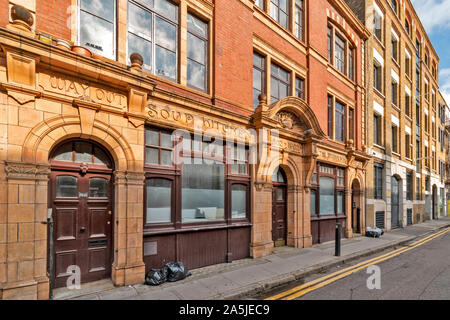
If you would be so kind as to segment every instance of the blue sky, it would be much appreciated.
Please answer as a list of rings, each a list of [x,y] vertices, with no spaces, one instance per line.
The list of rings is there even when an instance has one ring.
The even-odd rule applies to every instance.
[[[440,58],[439,73],[439,80],[440,90],[450,106],[450,0],[412,0],[415,9],[420,18],[422,23],[425,28],[432,43]]]

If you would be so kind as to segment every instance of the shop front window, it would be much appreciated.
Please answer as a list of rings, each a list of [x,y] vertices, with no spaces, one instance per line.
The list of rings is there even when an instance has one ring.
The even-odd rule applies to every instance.
[[[320,179],[320,214],[325,215],[331,214],[335,214],[335,196],[334,179],[326,177],[324,177]]]
[[[216,162],[212,164],[195,164],[195,159],[188,158],[184,158],[182,169],[182,192],[181,196],[182,200],[182,222],[186,223],[191,222],[218,220],[223,220],[225,212],[225,188],[224,163]]]
[[[238,223],[248,223],[249,210],[250,182],[248,159],[248,146],[235,143],[230,146],[219,140],[209,137],[193,136],[189,134],[177,135],[176,139],[172,139],[172,132],[151,128],[146,130],[146,150],[155,150],[156,155],[151,165],[146,165],[146,210],[145,227],[149,230],[171,227],[176,229],[185,228],[197,228],[196,223],[200,226],[206,223],[225,223],[229,224]],[[161,159],[161,151],[169,149],[174,160],[173,166],[167,166]]]
[[[233,184],[232,187],[232,206],[231,204],[232,212],[232,219],[239,219],[246,218],[247,214],[247,204],[248,192],[248,188],[246,185],[240,184]]]
[[[340,215],[345,214],[345,202],[344,198],[345,192],[345,169],[318,163],[315,168],[313,177],[311,182],[310,211],[311,215],[323,216]]]
[[[146,223],[166,223],[171,222],[172,185],[172,181],[166,179],[158,178],[152,178],[147,180],[146,186],[147,190],[147,198],[146,219]]]

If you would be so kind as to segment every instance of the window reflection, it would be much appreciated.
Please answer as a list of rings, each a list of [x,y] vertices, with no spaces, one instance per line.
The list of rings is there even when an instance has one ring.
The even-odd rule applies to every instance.
[[[81,9],[85,10],[89,12],[106,20],[113,20],[114,16],[114,1],[116,0],[81,0]]]
[[[144,1],[130,1],[128,3],[128,58],[133,51],[141,54],[144,60],[143,68],[159,76],[165,77],[175,81],[177,80],[177,33],[178,27],[177,22],[178,10],[177,6],[166,0]]]
[[[129,26],[128,27],[130,31],[135,33],[140,36],[147,39],[147,40],[151,40],[152,20],[151,14],[147,11],[141,9],[137,6],[129,2],[128,11],[128,22]]]
[[[88,47],[93,52],[101,55],[110,59],[115,59],[114,43],[114,25],[115,17],[113,0],[82,0],[80,9],[80,45]]]
[[[188,85],[204,91],[207,89],[207,66],[208,30],[208,24],[202,21],[191,14],[188,14],[188,24],[187,47],[187,79]]]

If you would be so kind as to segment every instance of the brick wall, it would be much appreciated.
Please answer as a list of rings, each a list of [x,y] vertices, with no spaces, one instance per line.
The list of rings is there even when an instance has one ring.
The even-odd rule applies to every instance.
[[[36,3],[36,29],[40,31],[48,33],[54,36],[64,38],[62,39],[70,40],[70,10],[71,0],[37,0]],[[0,6],[0,13],[1,11],[1,4]]]
[[[8,7],[8,1],[2,0],[4,1],[0,1],[0,27],[5,27],[8,23],[8,16],[9,12]]]
[[[251,107],[252,105],[252,54],[253,50],[252,39],[252,30],[253,16],[251,10],[239,0],[231,0],[227,1],[215,1],[215,57],[215,76],[215,94],[232,102]]]

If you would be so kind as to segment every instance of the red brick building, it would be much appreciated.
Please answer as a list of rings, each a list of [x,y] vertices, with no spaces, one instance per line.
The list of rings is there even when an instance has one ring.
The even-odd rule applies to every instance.
[[[346,238],[364,231],[364,172],[368,157],[365,152],[364,43],[369,33],[342,0],[260,0],[255,2],[248,0],[111,0],[83,1],[11,0],[0,5],[0,298],[49,299],[49,288],[64,287],[70,274],[67,267],[78,266],[82,283],[110,277],[116,286],[142,282],[147,269],[160,267],[167,261],[183,261],[189,269],[250,257],[260,257],[272,253],[274,246],[306,247],[334,238],[335,223],[341,223]]]

